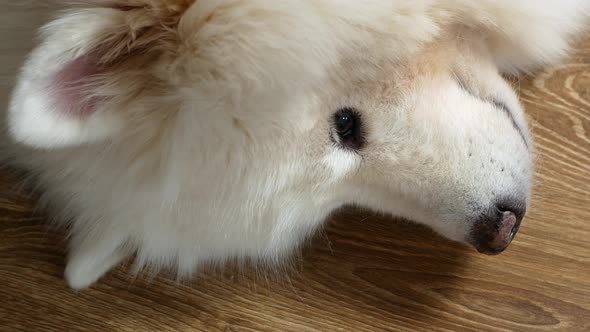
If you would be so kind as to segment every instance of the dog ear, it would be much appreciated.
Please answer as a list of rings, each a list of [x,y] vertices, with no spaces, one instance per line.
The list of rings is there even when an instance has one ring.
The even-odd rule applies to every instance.
[[[8,112],[9,131],[14,139],[22,143],[41,148],[56,148],[100,141],[113,137],[124,128],[129,113],[125,103],[145,89],[147,84],[157,84],[157,79],[149,69],[163,52],[176,39],[173,27],[179,20],[182,12],[189,6],[190,1],[114,0],[85,0],[85,6],[61,14],[59,18],[46,25],[41,31],[41,43],[32,53],[21,71]]]

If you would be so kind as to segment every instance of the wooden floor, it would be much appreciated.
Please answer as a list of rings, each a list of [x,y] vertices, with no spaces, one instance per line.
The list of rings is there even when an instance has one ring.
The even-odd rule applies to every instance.
[[[0,331],[394,331],[590,331],[590,42],[581,43],[577,53],[568,64],[520,83],[520,93],[530,119],[538,146],[539,159],[533,205],[515,241],[506,253],[495,257],[482,256],[471,249],[442,239],[424,228],[358,211],[346,211],[336,216],[295,261],[289,273],[278,276],[254,268],[205,271],[191,285],[180,285],[165,276],[129,280],[125,268],[120,268],[89,290],[77,293],[68,289],[63,280],[64,259],[62,235],[43,226],[43,215],[32,215],[34,201],[15,190],[16,178],[7,172],[0,173]],[[0,107],[4,107],[18,65],[32,44],[33,27],[46,16],[43,10],[16,10],[24,1],[4,2],[0,6]]]

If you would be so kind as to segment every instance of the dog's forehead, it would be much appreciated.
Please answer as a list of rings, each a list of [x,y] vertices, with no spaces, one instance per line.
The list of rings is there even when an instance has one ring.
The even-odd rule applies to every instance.
[[[333,83],[347,94],[361,98],[389,100],[412,91],[416,91],[416,87],[421,86],[424,82],[428,83],[453,76],[456,68],[461,68],[461,72],[468,72],[476,77],[483,67],[478,65],[478,61],[474,61],[470,58],[457,56],[463,48],[452,41],[438,41],[438,42],[426,45],[412,56],[404,59],[392,59],[389,54],[376,52],[368,56],[357,55],[357,60],[353,62],[342,62]]]

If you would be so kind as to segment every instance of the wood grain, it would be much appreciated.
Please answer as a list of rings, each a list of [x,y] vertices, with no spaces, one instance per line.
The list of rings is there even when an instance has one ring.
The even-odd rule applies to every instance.
[[[257,267],[210,269],[200,274],[189,284],[180,284],[165,275],[128,280],[127,267],[119,268],[91,289],[77,293],[68,289],[63,281],[64,247],[63,234],[44,225],[43,213],[34,213],[34,199],[17,189],[18,175],[5,171],[0,174],[0,331],[382,331],[590,331],[590,48],[589,41],[580,43],[577,52],[568,63],[536,77],[516,82],[535,134],[539,160],[536,175],[536,189],[532,208],[515,241],[507,252],[497,257],[480,256],[471,249],[446,241],[424,228],[407,222],[380,217],[366,211],[342,210],[309,244],[290,266],[279,274]],[[33,29],[47,16],[45,11],[31,1],[27,11],[22,2],[0,4],[0,96],[5,103],[23,54],[32,46]]]

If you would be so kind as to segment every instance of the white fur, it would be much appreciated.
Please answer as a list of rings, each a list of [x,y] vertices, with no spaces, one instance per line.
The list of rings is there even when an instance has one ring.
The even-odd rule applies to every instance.
[[[532,172],[532,144],[517,97],[498,72],[528,71],[558,62],[566,54],[571,39],[581,32],[590,11],[590,2],[583,0],[544,1],[392,0],[367,1],[305,0],[269,1],[203,0],[182,8],[183,0],[114,0],[114,4],[144,5],[130,11],[112,8],[109,1],[96,0],[62,14],[44,29],[43,40],[23,68],[8,113],[9,134],[21,144],[5,145],[6,160],[30,170],[44,189],[42,198],[63,222],[71,221],[71,252],[65,276],[72,288],[85,288],[135,251],[138,266],[175,267],[180,275],[188,276],[202,263],[237,257],[278,263],[318,227],[331,211],[346,204],[358,204],[425,223],[451,239],[467,242],[473,219],[501,196],[528,201]],[[123,64],[101,73],[101,80],[89,86],[89,97],[105,98],[90,115],[74,117],[51,105],[51,78],[71,61],[100,49],[113,50],[104,66]],[[358,152],[343,149],[334,142],[331,118],[338,107],[352,106],[361,111],[367,144]],[[489,102],[493,98],[509,106],[526,144],[507,115]],[[146,30],[159,38],[141,37]]]
[[[26,109],[31,111],[25,112],[16,112],[11,116],[9,126],[11,133],[17,140],[35,147],[44,148],[53,148],[88,142],[93,142],[108,137],[121,128],[121,122],[104,113],[96,113],[80,121],[80,119],[66,116],[60,114],[47,107],[46,102],[47,97],[40,94],[31,94],[21,99],[17,99],[20,104],[13,104],[10,109]],[[31,88],[28,84],[23,84],[19,89],[23,94]]]

